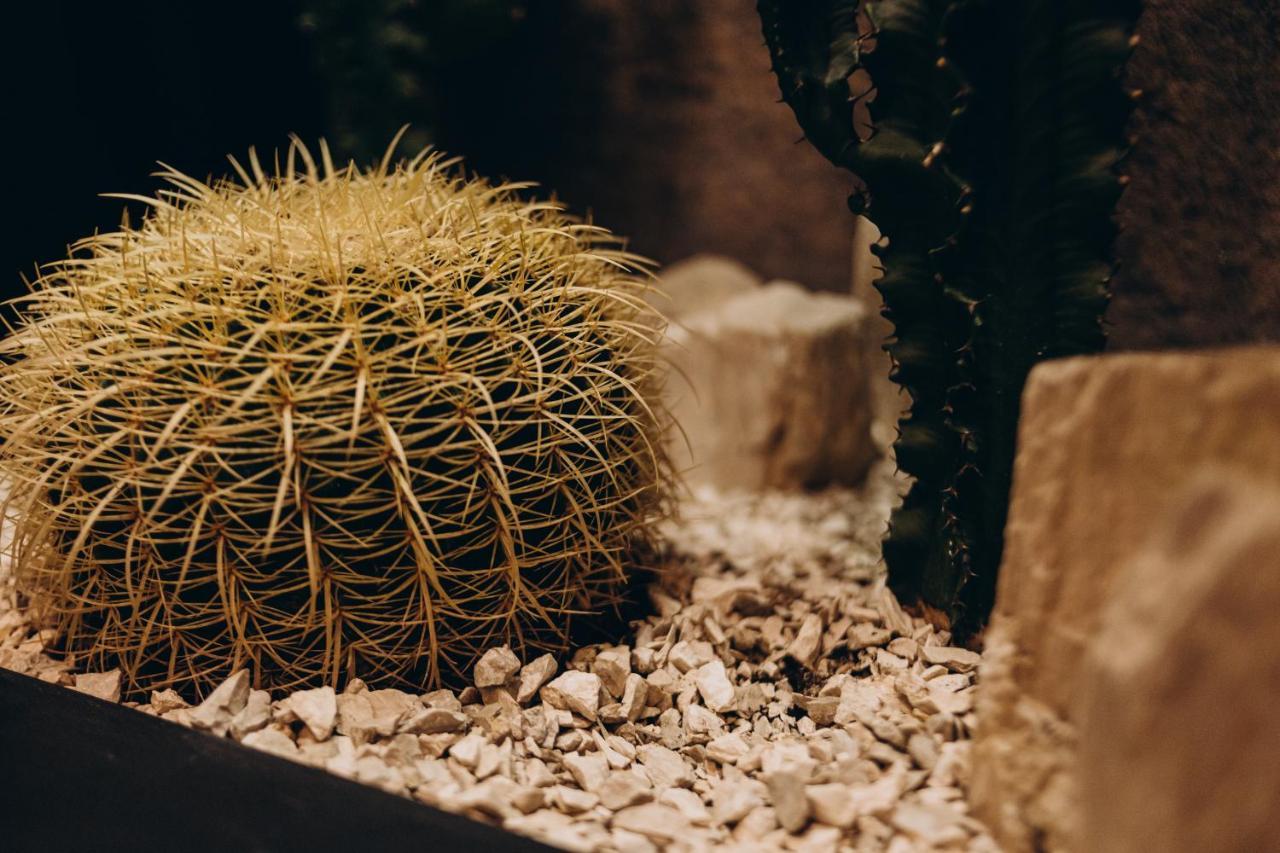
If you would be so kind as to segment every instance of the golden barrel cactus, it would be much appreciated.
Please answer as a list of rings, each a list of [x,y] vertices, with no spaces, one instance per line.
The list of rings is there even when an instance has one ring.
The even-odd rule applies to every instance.
[[[655,344],[662,322],[644,302],[644,264],[599,227],[569,217],[554,203],[522,200],[517,184],[497,186],[457,175],[455,163],[429,151],[397,166],[335,168],[322,145],[320,164],[296,141],[269,175],[252,153],[238,180],[206,183],[171,170],[140,225],[86,239],[44,273],[17,307],[20,319],[0,350],[0,472],[14,529],[10,550],[19,590],[64,651],[90,667],[120,666],[130,693],[168,686],[204,691],[235,668],[249,667],[260,686],[286,688],[362,678],[373,684],[423,686],[459,680],[481,650],[504,642],[523,652],[563,649],[573,621],[617,604],[636,557],[650,552],[653,522],[664,509],[670,476],[664,454]]]

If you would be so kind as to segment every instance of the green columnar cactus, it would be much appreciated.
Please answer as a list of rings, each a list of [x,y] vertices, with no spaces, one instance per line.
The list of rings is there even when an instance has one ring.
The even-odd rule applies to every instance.
[[[1105,343],[1101,319],[1108,301],[1114,207],[1123,183],[1114,170],[1125,149],[1124,127],[1132,99],[1120,81],[1140,6],[1138,0],[867,0],[790,0],[759,0],[758,5],[779,86],[809,139],[829,160],[858,174],[866,187],[849,201],[855,212],[867,212],[889,240],[878,252],[886,271],[878,286],[895,333],[886,346],[894,365],[893,378],[908,390],[912,401],[895,446],[899,466],[914,477],[913,487],[892,519],[885,547],[890,583],[904,601],[920,604],[966,639],[980,631],[993,600],[1010,488],[1021,390],[1032,365],[1045,359],[1100,350]],[[863,140],[855,130],[855,107],[866,99],[875,129]],[[854,90],[850,79],[863,69],[874,84]]]
[[[318,164],[300,143],[291,147],[278,174],[268,174],[254,156],[236,181],[205,183],[172,170],[141,224],[81,241],[72,257],[48,268],[19,306],[20,322],[0,347],[0,473],[18,587],[65,651],[94,667],[120,666],[130,695],[166,686],[208,689],[236,668],[250,667],[258,684],[283,688],[361,678],[373,684],[417,686],[465,679],[478,653],[507,642],[523,653],[564,649],[576,622],[621,603],[630,571],[649,551],[668,491],[657,351],[662,322],[645,301],[644,265],[606,232],[504,186],[462,178],[452,162],[427,151],[397,166],[335,168],[326,147]]]

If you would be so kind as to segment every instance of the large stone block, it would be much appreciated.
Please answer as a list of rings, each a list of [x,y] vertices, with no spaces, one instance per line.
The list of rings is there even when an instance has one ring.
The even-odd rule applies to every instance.
[[[672,317],[667,352],[674,368],[668,387],[668,403],[685,433],[673,441],[672,454],[689,481],[736,489],[790,488],[859,483],[878,452],[871,436],[872,408],[869,374],[869,314],[859,301],[848,296],[810,293],[795,283],[779,281],[752,288],[722,264],[719,278],[711,284],[723,297],[696,301],[682,291],[702,280],[687,269],[664,284],[671,290],[670,305],[693,309]]]
[[[987,637],[983,680],[978,699],[979,727],[975,747],[972,793],[979,813],[1009,850],[1067,849],[1076,830],[1077,790],[1074,769],[1077,732],[1073,701],[1082,684],[1082,666],[1113,578],[1148,538],[1169,507],[1169,502],[1207,466],[1247,475],[1280,485],[1280,348],[1260,347],[1182,354],[1123,354],[1049,362],[1034,369],[1025,393],[1006,542],[995,611]]]
[[[1139,553],[1125,563],[1114,580],[1083,670],[1076,712],[1079,729],[1080,850],[1101,853],[1154,850],[1164,853],[1225,853],[1280,849],[1280,600],[1280,489],[1228,470],[1211,471],[1191,486]]]

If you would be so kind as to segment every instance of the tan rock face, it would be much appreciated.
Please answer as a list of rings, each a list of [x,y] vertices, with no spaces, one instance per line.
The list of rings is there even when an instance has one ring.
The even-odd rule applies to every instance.
[[[686,435],[673,441],[672,456],[691,482],[738,489],[791,488],[860,482],[877,454],[871,436],[872,405],[869,378],[869,356],[874,347],[867,309],[853,297],[811,293],[791,282],[777,281],[739,293],[745,285],[737,278],[720,289],[732,295],[672,319],[667,354],[675,369],[668,387],[668,403]],[[686,274],[668,282],[674,305],[693,302],[680,294]]]
[[[1280,690],[1280,484],[1262,485],[1225,469],[1207,474],[1189,488],[1181,505],[1116,577],[1082,676],[1083,689],[1078,704],[1081,850],[1114,853],[1139,849],[1194,852],[1280,849],[1280,728],[1277,724]]]
[[[1214,467],[1280,484],[1280,348],[1259,347],[1198,353],[1114,355],[1050,362],[1033,370],[1024,398],[1019,450],[997,602],[986,644],[971,792],[977,811],[1010,850],[1030,850],[1037,839],[1044,849],[1063,849],[1073,836],[1077,794],[1072,771],[1077,734],[1073,702],[1082,685],[1082,666],[1114,577],[1149,537],[1175,496],[1205,468]]]

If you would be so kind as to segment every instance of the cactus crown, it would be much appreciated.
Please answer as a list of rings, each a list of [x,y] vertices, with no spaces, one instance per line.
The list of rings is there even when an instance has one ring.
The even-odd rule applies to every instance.
[[[866,210],[889,240],[878,251],[886,272],[877,285],[895,333],[885,347],[894,361],[893,379],[908,390],[912,401],[895,445],[898,463],[915,481],[901,508],[895,512],[884,548],[890,582],[903,601],[925,604],[963,638],[979,632],[993,601],[1007,507],[1022,386],[1032,366],[1042,359],[1101,350],[1115,227],[1111,218],[1122,186],[1114,168],[1125,150],[1124,126],[1131,105],[1120,79],[1140,5],[1132,0],[757,0],[780,89],[811,142],[831,161],[856,173],[867,187],[849,202],[856,213]],[[855,127],[855,105],[866,99],[875,131],[862,140]]]
[[[20,322],[0,350],[0,475],[8,485],[18,585],[67,650],[98,666],[119,665],[133,691],[169,685],[207,687],[233,669],[249,665],[262,686],[336,683],[348,677],[418,686],[455,679],[485,647],[504,642],[526,651],[563,648],[573,620],[619,602],[631,560],[644,552],[669,485],[654,347],[662,322],[644,302],[643,265],[604,230],[568,216],[554,203],[520,200],[517,185],[496,186],[456,175],[454,162],[427,151],[396,167],[335,168],[325,146],[317,163],[297,140],[270,175],[252,152],[237,181],[201,182],[171,169],[141,224],[81,241],[68,259],[48,268],[19,305]]]

